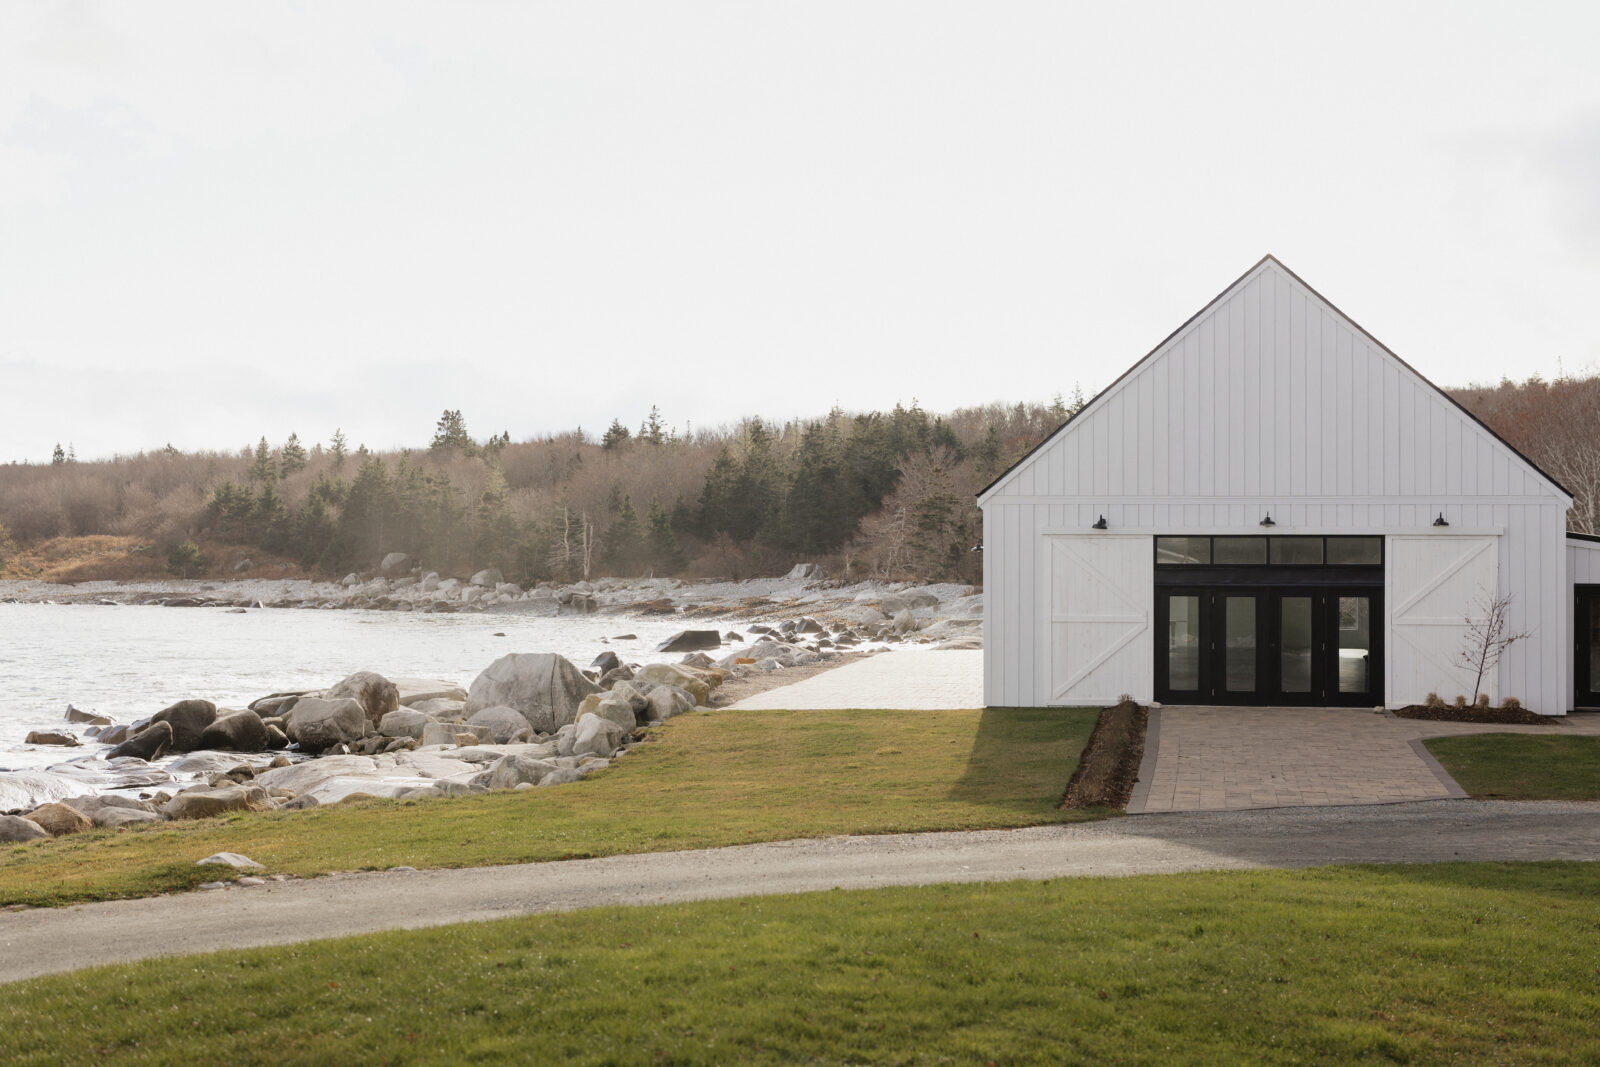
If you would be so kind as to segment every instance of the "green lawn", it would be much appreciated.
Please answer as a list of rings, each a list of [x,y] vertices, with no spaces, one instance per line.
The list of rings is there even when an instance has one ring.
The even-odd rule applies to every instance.
[[[1472,797],[1525,800],[1600,800],[1600,737],[1493,733],[1429,739],[1423,743],[1461,787]]]
[[[1463,864],[1216,873],[839,892],[551,915],[108,967],[8,986],[0,998],[0,1061],[11,1065],[92,1062],[444,1063],[1160,1063],[1600,1063],[1600,864]]]
[[[335,870],[492,865],[848,834],[1011,827],[1103,817],[1108,812],[1061,811],[1056,807],[1096,719],[1095,709],[990,709],[983,711],[714,711],[675,718],[612,767],[578,783],[554,788],[422,801],[362,801],[293,813],[239,814],[216,819],[79,835],[0,850],[0,903],[54,904],[175,891],[233,873],[194,866],[196,860],[224,849],[248,855],[274,872],[313,875]]]

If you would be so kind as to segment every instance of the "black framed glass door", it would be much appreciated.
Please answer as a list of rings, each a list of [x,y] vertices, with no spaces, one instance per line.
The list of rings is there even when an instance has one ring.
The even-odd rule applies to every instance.
[[[1600,585],[1577,585],[1574,622],[1576,643],[1574,660],[1575,684],[1574,707],[1579,708],[1600,708]]]
[[[1372,705],[1381,701],[1382,651],[1377,620],[1381,618],[1381,590],[1376,588],[1256,588],[1226,587],[1157,588],[1156,698],[1166,703],[1318,705]]]

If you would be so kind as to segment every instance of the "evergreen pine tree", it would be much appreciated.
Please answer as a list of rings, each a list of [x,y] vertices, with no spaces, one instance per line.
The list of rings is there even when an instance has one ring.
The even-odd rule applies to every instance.
[[[281,475],[286,478],[300,470],[305,468],[307,461],[306,451],[295,432],[291,432],[281,451],[281,459],[280,463]]]
[[[624,496],[616,518],[606,535],[607,561],[619,570],[625,572],[637,570],[642,560],[644,545],[644,532],[629,496]]]
[[[605,451],[618,451],[626,445],[631,437],[630,431],[615,417],[602,438],[601,445]]]
[[[332,457],[335,470],[341,469],[347,455],[347,440],[341,429],[337,427],[330,439],[328,452]]]
[[[706,476],[699,503],[697,527],[701,537],[710,540],[718,533],[730,531],[733,521],[733,506],[738,475],[738,467],[728,448],[724,446],[719,449]]]
[[[658,447],[667,442],[667,433],[665,425],[660,416],[658,406],[652,405],[648,416],[642,424],[638,434],[638,440]]]
[[[276,468],[270,447],[264,435],[259,441],[254,451],[252,464],[249,476],[251,481],[262,483],[276,479]]]
[[[436,452],[453,449],[469,456],[474,454],[476,447],[466,428],[464,419],[460,410],[451,410],[447,409],[442,414],[436,425],[436,431],[429,448]]]
[[[659,501],[652,499],[647,518],[648,557],[653,570],[665,574],[674,573],[683,569],[687,561],[677,541],[673,528],[669,511],[660,505]]]
[[[53,466],[62,466],[66,461],[66,454],[61,444],[57,442],[54,449],[51,462]]]

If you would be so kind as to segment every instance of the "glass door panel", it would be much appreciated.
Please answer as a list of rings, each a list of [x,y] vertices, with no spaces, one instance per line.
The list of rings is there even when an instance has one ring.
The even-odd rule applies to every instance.
[[[1181,692],[1197,691],[1200,687],[1200,658],[1201,654],[1200,609],[1201,598],[1196,595],[1169,595],[1168,600],[1167,643],[1167,685],[1170,690]]]
[[[1313,627],[1313,596],[1282,596],[1279,601],[1280,689],[1284,694],[1308,694],[1312,693],[1314,636]]]
[[[1337,601],[1337,691],[1342,694],[1369,693],[1372,689],[1371,597],[1366,596],[1338,596]]]
[[[1587,599],[1588,607],[1586,654],[1589,667],[1590,688],[1600,689],[1595,683],[1600,681],[1600,597],[1592,597]]]
[[[1224,687],[1227,692],[1236,694],[1253,693],[1257,690],[1258,645],[1257,624],[1257,598],[1253,596],[1224,596],[1224,654],[1223,671]]]

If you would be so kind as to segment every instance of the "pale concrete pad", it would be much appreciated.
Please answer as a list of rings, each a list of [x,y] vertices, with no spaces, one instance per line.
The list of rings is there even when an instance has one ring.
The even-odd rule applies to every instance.
[[[101,964],[214,950],[288,944],[322,938],[612,905],[643,905],[769,894],[948,883],[1366,863],[1591,859],[1600,853],[1600,803],[1456,802],[1360,808],[1309,808],[1149,816],[1015,830],[845,837],[501,867],[344,875],[226,890],[0,913],[0,983]]]
[[[1549,735],[1600,735],[1600,715],[1572,715],[1546,726],[1451,723],[1396,718],[1370,709],[1323,708],[1190,707],[1170,706],[1152,711],[1143,762],[1128,813],[1223,810],[1288,806],[1376,804],[1466,796],[1419,743],[1424,738],[1474,733],[1531,733]]]
[[[736,710],[770,710],[897,709],[924,710],[972,709],[983,707],[983,651],[896,650],[881,653],[824,672],[791,685],[770,689],[729,706]]]

